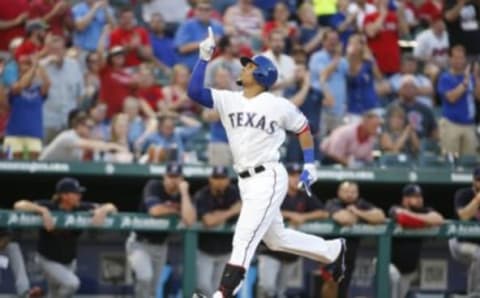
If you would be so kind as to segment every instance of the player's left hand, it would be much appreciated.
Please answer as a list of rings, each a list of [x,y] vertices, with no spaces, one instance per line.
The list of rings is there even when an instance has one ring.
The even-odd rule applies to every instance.
[[[303,170],[300,177],[300,181],[298,187],[298,188],[303,189],[304,189],[310,198],[312,194],[310,186],[317,180],[317,174],[315,165],[312,163],[306,163],[308,164],[304,164]]]

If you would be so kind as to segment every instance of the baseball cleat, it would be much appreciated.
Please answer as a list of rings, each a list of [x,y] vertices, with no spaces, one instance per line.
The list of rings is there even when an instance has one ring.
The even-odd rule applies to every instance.
[[[343,238],[340,239],[341,243],[341,250],[339,255],[332,265],[333,267],[332,275],[333,279],[336,283],[340,283],[344,278],[346,269],[345,261],[346,249],[347,251],[346,240]]]

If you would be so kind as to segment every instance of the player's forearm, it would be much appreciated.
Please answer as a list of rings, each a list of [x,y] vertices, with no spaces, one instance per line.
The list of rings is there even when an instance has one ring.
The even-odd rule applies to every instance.
[[[100,211],[105,213],[106,214],[114,214],[118,212],[118,211],[115,205],[111,203],[106,203],[101,205],[95,210],[100,210]]]
[[[26,200],[19,200],[21,201],[17,201],[14,205],[14,210],[19,211],[30,212],[34,212],[39,214],[43,214],[44,211],[45,213],[46,208],[30,201]]]
[[[478,201],[479,200],[473,199],[468,205],[463,208],[458,209],[457,212],[460,219],[464,221],[467,221],[473,218],[477,213],[480,206],[480,205]]]
[[[170,215],[174,215],[178,214],[178,210],[177,208],[173,206],[163,205],[156,205],[158,206],[151,207],[148,212],[149,215],[155,217],[165,216]]]
[[[185,225],[190,226],[194,224],[196,220],[196,211],[192,203],[191,204],[191,199],[189,195],[187,194],[182,194],[181,212],[181,216],[182,220]]]
[[[190,81],[188,86],[187,93],[190,99],[208,108],[213,108],[213,100],[211,90],[203,87],[204,82],[205,78],[205,74],[207,63],[206,61],[199,59],[196,64],[192,72]]]
[[[363,220],[370,224],[379,224],[384,223],[386,219],[385,215],[383,211],[377,208],[374,208],[376,209],[366,211],[360,210],[357,211],[356,215]]]
[[[307,124],[307,127],[299,134],[298,135],[299,142],[301,147],[303,151],[304,163],[315,163],[314,150],[313,148],[314,146],[313,138]]]
[[[305,221],[318,220],[322,220],[327,219],[329,218],[329,214],[327,211],[323,210],[318,210],[309,212],[303,214]]]
[[[231,214],[227,211],[213,211],[203,216],[202,221],[205,227],[214,227],[225,223],[231,216]]]

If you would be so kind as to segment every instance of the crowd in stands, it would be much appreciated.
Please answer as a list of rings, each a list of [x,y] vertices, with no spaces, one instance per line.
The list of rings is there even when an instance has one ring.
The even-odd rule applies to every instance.
[[[390,162],[439,160],[446,156],[448,160],[474,158],[478,151],[477,108],[480,97],[480,69],[476,59],[480,51],[480,8],[474,1],[438,0],[340,0],[336,1],[304,0],[277,1],[229,0],[169,0],[23,0],[13,1],[1,0],[0,5],[0,132],[3,139],[1,154],[4,159],[72,161],[159,162],[174,160],[184,163],[208,163],[212,165],[231,165],[232,161],[225,132],[216,112],[202,109],[189,99],[186,91],[191,71],[198,56],[198,44],[206,37],[208,25],[213,28],[217,45],[216,56],[208,65],[205,85],[213,88],[237,89],[236,80],[241,70],[238,57],[262,54],[273,60],[280,75],[271,92],[292,101],[307,117],[315,137],[317,159],[323,164],[338,164],[353,168],[379,162]],[[301,162],[301,149],[293,136],[288,138],[283,155],[285,162]]]

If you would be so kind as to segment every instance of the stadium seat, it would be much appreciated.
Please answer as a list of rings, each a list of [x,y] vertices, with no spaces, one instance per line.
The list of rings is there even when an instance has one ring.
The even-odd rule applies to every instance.
[[[379,157],[378,162],[381,167],[392,167],[407,168],[411,167],[412,163],[412,160],[410,156],[406,154],[392,154],[386,153],[388,154],[383,154]]]
[[[421,154],[418,160],[418,163],[420,167],[426,167],[445,168],[451,166],[452,164],[448,162],[445,158],[445,157],[439,155],[428,153],[425,153]]]
[[[476,166],[480,164],[480,159],[475,155],[466,155],[462,156],[459,156],[456,161],[456,164],[457,168],[462,169],[472,169],[476,167]]]
[[[441,153],[441,148],[438,143],[438,142],[435,141],[430,139],[422,139],[420,142],[420,152],[423,153],[430,153],[438,155],[442,154]]]

